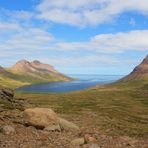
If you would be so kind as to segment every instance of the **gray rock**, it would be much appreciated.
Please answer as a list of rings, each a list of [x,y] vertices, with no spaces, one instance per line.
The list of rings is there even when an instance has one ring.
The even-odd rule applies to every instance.
[[[62,130],[69,131],[79,131],[79,127],[73,123],[66,120],[62,118],[59,118],[59,124]]]
[[[88,147],[91,148],[99,148],[101,147],[97,144],[92,144]]]
[[[4,88],[2,89],[0,89],[0,97],[1,99],[5,99],[11,102],[13,102],[14,97],[14,93],[13,90]]]
[[[72,141],[71,142],[71,146],[73,147],[80,146],[84,145],[85,141],[84,138],[78,138]]]
[[[61,132],[61,129],[59,125],[50,125],[52,126],[48,126],[44,128],[44,131],[56,131]]]
[[[2,130],[4,134],[8,135],[11,134],[15,133],[15,131],[16,133],[15,128],[11,127],[13,126],[7,125],[5,126],[3,126]]]
[[[86,144],[82,146],[84,147],[82,148],[100,148],[102,147],[97,144]]]

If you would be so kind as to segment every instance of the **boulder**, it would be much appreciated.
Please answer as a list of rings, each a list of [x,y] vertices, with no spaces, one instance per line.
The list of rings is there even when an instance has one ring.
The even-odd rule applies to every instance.
[[[11,126],[9,125],[7,125],[2,128],[3,133],[7,135],[15,133],[15,129]]]
[[[84,147],[82,148],[103,148],[97,144],[86,144],[82,146]]]
[[[66,120],[62,118],[59,118],[59,124],[62,130],[69,131],[79,131],[79,127],[73,123]]]
[[[45,126],[44,131],[50,131],[48,132],[52,131],[56,131],[61,132],[61,129],[59,125],[51,125],[46,127]]]
[[[30,109],[26,109],[23,114],[24,116],[25,124],[26,124],[30,126],[34,126],[34,127],[42,129],[49,126],[56,125],[58,124],[58,118],[56,114],[52,109],[44,108],[32,108]]]
[[[0,97],[1,99],[5,99],[11,102],[13,102],[14,97],[14,93],[13,90],[4,88],[2,89],[0,89]]]
[[[26,125],[33,126],[37,128],[46,130],[47,131],[64,131],[62,130],[66,131],[79,132],[79,127],[77,126],[73,123],[66,120],[62,118],[59,118],[55,112],[51,109],[45,108],[29,108],[31,109],[26,109],[23,114],[25,123]]]
[[[73,139],[75,140],[71,141],[71,144],[72,148],[77,148],[75,147],[81,146],[85,144],[85,142],[84,138],[76,138],[78,139]]]
[[[89,148],[102,148],[97,144],[90,144]]]

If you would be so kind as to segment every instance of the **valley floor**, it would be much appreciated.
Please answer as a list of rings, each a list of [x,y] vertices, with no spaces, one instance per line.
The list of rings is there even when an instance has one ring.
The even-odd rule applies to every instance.
[[[16,148],[15,144],[20,145],[22,144],[22,147],[33,148],[39,147],[68,148],[70,147],[69,144],[71,140],[86,133],[91,133],[97,140],[98,145],[103,148],[123,148],[127,147],[140,148],[144,148],[148,147],[148,95],[148,91],[147,86],[142,88],[128,89],[118,89],[114,87],[99,87],[98,87],[83,91],[75,92],[71,93],[55,94],[44,94],[40,93],[36,94],[26,93],[20,93],[16,92],[15,97],[18,98],[25,98],[28,102],[28,107],[44,107],[51,108],[61,116],[77,124],[81,128],[82,132],[79,136],[72,133],[60,133],[56,132],[52,133],[46,133],[31,127],[24,127],[21,123],[21,112],[16,110],[4,112],[0,113],[1,116],[0,121],[1,125],[4,124],[11,124],[15,126],[17,130],[17,134],[8,137],[0,134],[0,145],[5,144],[5,142],[12,143]],[[20,142],[16,142],[16,138],[20,140]],[[10,147],[6,143],[6,147]]]

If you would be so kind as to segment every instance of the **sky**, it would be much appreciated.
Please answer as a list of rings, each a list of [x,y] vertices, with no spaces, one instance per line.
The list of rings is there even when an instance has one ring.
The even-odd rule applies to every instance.
[[[139,64],[148,53],[148,0],[73,0],[0,0],[0,65],[4,67],[9,67],[19,60],[24,59],[31,61],[36,60],[53,65],[58,70],[66,74],[97,74],[124,75],[130,73],[135,66]]]

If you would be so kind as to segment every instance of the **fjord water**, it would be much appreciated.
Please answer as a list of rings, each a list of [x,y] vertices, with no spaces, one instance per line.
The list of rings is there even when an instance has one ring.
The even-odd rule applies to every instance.
[[[38,84],[26,86],[21,87],[17,89],[17,91],[30,92],[50,93],[56,93],[69,92],[81,90],[96,86],[97,85],[102,84],[106,84],[111,83],[117,80],[118,80],[124,76],[118,75],[90,75],[78,74],[76,75],[69,75],[69,76],[77,79],[77,80],[66,82],[55,82],[43,84]]]

